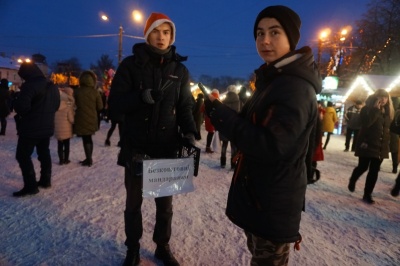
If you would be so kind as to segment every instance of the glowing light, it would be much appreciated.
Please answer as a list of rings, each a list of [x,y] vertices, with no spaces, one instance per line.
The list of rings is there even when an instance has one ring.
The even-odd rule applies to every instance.
[[[132,19],[136,22],[142,22],[143,20],[143,16],[141,12],[137,10],[133,10],[132,13]]]
[[[322,40],[326,39],[330,34],[331,33],[331,29],[327,28],[325,29],[320,32],[319,39]]]
[[[351,94],[356,88],[359,84],[360,85],[367,91],[368,95],[370,95],[374,93],[373,89],[370,87],[364,78],[364,77],[359,76],[354,82],[348,91],[343,98],[342,100],[343,104]]]

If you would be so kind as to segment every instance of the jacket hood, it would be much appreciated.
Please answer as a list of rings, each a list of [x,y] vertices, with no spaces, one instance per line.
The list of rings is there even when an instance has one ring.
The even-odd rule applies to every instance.
[[[24,62],[25,63],[22,63],[18,72],[18,74],[22,79],[26,80],[34,78],[41,77],[45,78],[44,74],[43,73],[36,64]]]
[[[307,46],[300,49],[289,53],[285,56],[269,64],[263,64],[260,68],[255,71],[257,75],[257,79],[265,76],[267,79],[274,76],[279,75],[290,75],[299,77],[307,81],[312,85],[317,95],[322,91],[322,79],[317,66],[314,59],[311,48]]]
[[[95,88],[97,83],[97,78],[95,73],[91,71],[87,70],[88,71],[83,71],[79,78],[79,82],[80,86],[84,86],[91,87]]]

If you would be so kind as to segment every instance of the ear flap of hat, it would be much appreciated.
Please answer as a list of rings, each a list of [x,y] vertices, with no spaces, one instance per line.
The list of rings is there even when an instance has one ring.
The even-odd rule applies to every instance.
[[[171,45],[175,42],[176,30],[175,25],[169,17],[161,13],[152,13],[147,20],[144,29],[144,37],[147,43],[147,41],[148,37],[151,31],[155,28],[159,26],[164,23],[169,23],[171,26],[171,40],[170,45]]]

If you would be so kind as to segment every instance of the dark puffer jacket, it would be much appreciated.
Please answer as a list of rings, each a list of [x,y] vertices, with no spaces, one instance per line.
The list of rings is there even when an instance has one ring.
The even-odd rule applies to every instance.
[[[228,107],[220,103],[215,103],[215,110],[212,116],[212,122],[216,128],[238,147],[240,157],[232,181],[229,193],[226,214],[231,221],[248,232],[268,240],[283,243],[295,242],[300,239],[299,229],[301,217],[301,213],[304,208],[307,182],[305,159],[311,130],[317,118],[317,105],[316,94],[322,90],[321,79],[315,65],[311,49],[305,47],[289,54],[280,60],[269,65],[263,64],[256,72],[256,90],[252,96],[246,103],[239,115]]]
[[[31,138],[44,138],[52,136],[54,133],[54,121],[55,113],[58,109],[60,104],[60,94],[57,86],[47,80],[38,66],[32,63],[22,63],[18,73],[21,78],[25,80],[20,89],[20,93],[14,104],[14,108],[19,118],[18,121],[17,131],[19,136]]]
[[[150,46],[144,43],[134,44],[133,51],[134,55],[128,57],[123,60],[117,70],[112,83],[108,102],[110,111],[117,115],[125,115],[125,122],[120,155],[119,164],[122,165],[131,160],[132,156],[137,153],[146,154],[153,158],[172,157],[178,148],[180,139],[180,131],[184,134],[197,132],[192,113],[194,101],[189,84],[189,76],[187,68],[180,62],[187,59],[178,55],[173,45],[167,54],[161,55],[151,50]],[[162,100],[154,104],[148,104],[142,101],[142,93],[144,89],[153,89],[158,90],[165,87]]]
[[[366,105],[361,109],[360,116],[362,126],[357,139],[357,144],[355,152],[355,156],[362,157],[375,158],[382,159],[389,158],[389,147],[390,133],[389,126],[390,128],[391,119],[389,113],[389,109],[386,104],[384,113],[383,111],[373,106],[377,99],[375,95],[371,95],[366,101]]]
[[[75,89],[74,94],[76,108],[75,113],[75,121],[73,129],[74,133],[79,136],[84,136],[93,135],[98,129],[98,112],[103,109],[103,102],[100,94],[96,88],[97,79],[95,74],[91,71],[85,71],[80,75],[79,82],[79,87]]]

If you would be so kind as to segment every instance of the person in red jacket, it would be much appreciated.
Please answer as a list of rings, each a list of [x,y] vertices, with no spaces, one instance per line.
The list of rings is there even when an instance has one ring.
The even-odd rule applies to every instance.
[[[206,147],[206,153],[214,153],[214,152],[211,148],[211,144],[215,133],[215,129],[211,121],[209,116],[206,114],[204,105],[203,103],[202,110],[203,114],[204,112],[205,128],[208,133],[207,132]],[[213,89],[211,93],[211,95],[217,99],[219,99],[219,92],[217,89]]]

